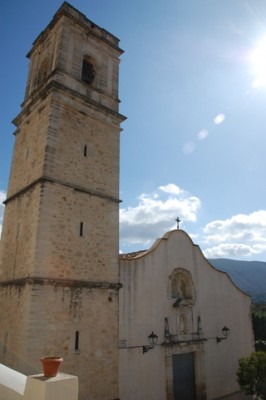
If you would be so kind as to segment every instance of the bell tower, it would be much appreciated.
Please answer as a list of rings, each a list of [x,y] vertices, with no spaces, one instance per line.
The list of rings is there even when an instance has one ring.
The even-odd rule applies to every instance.
[[[2,251],[0,269],[0,362],[27,374],[40,372],[39,357],[49,355],[61,355],[64,359],[61,371],[78,375],[80,399],[109,400],[118,399],[118,235],[119,213],[119,147],[120,125],[125,118],[119,112],[118,83],[119,58],[122,53],[118,39],[92,22],[65,1],[44,31],[37,37],[28,55],[30,62],[25,98],[21,111],[14,121],[16,127],[15,142],[4,217],[1,243]]]

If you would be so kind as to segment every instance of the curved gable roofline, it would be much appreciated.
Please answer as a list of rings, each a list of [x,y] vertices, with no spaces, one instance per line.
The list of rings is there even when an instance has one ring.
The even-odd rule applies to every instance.
[[[220,270],[212,265],[204,255],[199,245],[195,244],[191,238],[188,233],[183,230],[179,229],[175,229],[165,233],[162,238],[158,238],[149,249],[126,254],[121,254],[120,257],[122,260],[131,261],[139,259],[144,257],[156,251],[156,250],[160,245],[163,241],[167,241],[172,235],[180,234],[185,236],[190,242],[193,247],[199,251],[200,256],[207,264],[211,268],[215,271],[226,276],[234,287],[243,294],[250,298],[251,296],[237,286],[227,272]]]
[[[190,240],[192,245],[197,246],[193,242],[189,235],[184,231],[180,229],[174,229],[176,230],[172,230],[165,233],[162,238],[157,238],[150,248],[146,250],[142,250],[131,253],[120,254],[120,258],[122,259],[133,260],[141,258],[155,251],[163,241],[168,240],[168,239],[172,234],[177,232],[181,232],[186,235],[189,240]]]

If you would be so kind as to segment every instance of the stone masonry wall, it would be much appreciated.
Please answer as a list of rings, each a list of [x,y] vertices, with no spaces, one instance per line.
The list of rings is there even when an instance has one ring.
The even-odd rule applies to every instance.
[[[88,194],[76,191],[71,188],[62,186],[55,183],[46,183],[42,190],[41,207],[37,241],[37,253],[35,265],[35,274],[39,276],[52,277],[63,279],[74,279],[116,283],[118,279],[118,264],[117,260],[118,248],[118,205]],[[83,225],[83,232],[80,236],[80,225],[81,221]]]
[[[31,291],[29,287],[22,287],[19,285],[6,285],[4,286],[0,285],[0,307],[1,311],[0,316],[0,362],[16,370],[21,371],[27,369],[29,366],[27,362],[27,344],[25,340],[27,332],[27,321],[29,320]],[[32,373],[37,371],[31,370]]]
[[[88,189],[98,193],[102,193],[118,199],[119,172],[119,157],[120,129],[117,119],[107,114],[104,120],[102,114],[91,108],[89,103],[85,103],[76,99],[74,101],[61,92],[53,94],[51,104],[51,110],[49,122],[48,139],[45,160],[45,174],[61,181]]]
[[[34,287],[34,296],[31,308],[32,315],[38,315],[38,318],[32,318],[29,327],[29,336],[41,341],[41,350],[43,354],[62,354],[65,360],[62,366],[62,372],[76,374],[79,378],[79,398],[84,400],[90,398],[99,400],[104,399],[113,399],[118,398],[118,353],[117,349],[118,337],[117,319],[118,313],[118,305],[117,292],[111,289],[94,288],[48,285],[39,285]],[[79,349],[75,353],[75,334],[78,330],[79,334]],[[27,340],[29,344],[28,357],[30,355],[31,340]],[[40,355],[35,350],[36,358]]]
[[[47,281],[37,284],[28,284],[17,287],[8,287],[0,291],[0,304],[1,310],[7,310],[6,303],[8,302],[8,312],[10,317],[1,313],[1,319],[9,320],[10,326],[8,338],[3,324],[0,324],[0,357],[2,362],[27,375],[41,372],[40,356],[57,355],[63,356],[64,360],[60,370],[67,373],[78,375],[79,379],[79,399],[84,400],[90,398],[100,400],[114,399],[118,398],[118,358],[117,345],[118,341],[117,320],[118,295],[116,290],[110,289],[77,286],[61,285]],[[79,335],[78,349],[75,349],[76,341],[76,331]]]
[[[12,164],[10,174],[7,197],[10,197],[43,175],[43,171],[46,143],[47,137],[46,133],[49,121],[49,115],[48,98],[45,101],[39,102],[32,107],[30,115],[24,114],[21,119],[21,123],[16,133],[16,138],[14,146]]]
[[[35,259],[36,239],[39,216],[40,188],[40,184],[23,193],[9,202],[5,209],[5,210],[1,243],[2,247],[2,256],[0,262],[0,280],[5,281],[22,278],[34,274],[35,264]]]

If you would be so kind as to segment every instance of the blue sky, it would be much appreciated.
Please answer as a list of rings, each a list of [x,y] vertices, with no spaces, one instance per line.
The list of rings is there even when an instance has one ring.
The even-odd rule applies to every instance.
[[[265,182],[266,160],[266,134],[266,4],[265,0],[73,0],[69,2],[94,22],[120,38],[120,45],[126,51],[121,58],[120,77],[120,112],[127,116],[121,136],[121,167],[120,196],[122,200],[120,224],[121,241],[120,248],[123,252],[134,251],[150,247],[155,239],[176,226],[175,217],[181,218],[180,227],[187,232],[209,258],[218,257],[266,261],[266,187]],[[1,72],[1,93],[0,200],[5,198],[12,152],[14,128],[11,121],[18,113],[24,96],[28,62],[25,57],[37,35],[43,30],[63,2],[56,0],[2,0],[0,4]],[[0,225],[4,210],[0,207]]]

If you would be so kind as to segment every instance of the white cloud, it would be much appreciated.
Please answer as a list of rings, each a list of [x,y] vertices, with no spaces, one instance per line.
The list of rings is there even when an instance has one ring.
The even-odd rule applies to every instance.
[[[205,250],[204,251],[204,255],[208,258],[239,258],[248,257],[259,253],[261,253],[257,251],[251,246],[240,243],[224,243],[217,246],[212,247]]]
[[[197,217],[197,213],[201,204],[199,198],[193,196],[174,184],[166,184],[168,185],[158,187],[156,191],[152,193],[144,193],[139,196],[137,205],[134,207],[120,208],[120,233],[122,246],[139,245],[141,248],[150,246],[157,237],[161,237],[164,233],[176,227],[175,218],[178,217],[183,221],[196,221]]]
[[[164,192],[169,194],[178,195],[182,193],[182,190],[177,185],[173,184],[168,184],[164,186],[160,186],[159,189]]]
[[[5,192],[0,190],[0,234],[1,236],[2,227],[3,215],[4,211],[4,207],[3,202],[6,198],[6,194]]]
[[[204,251],[205,256],[210,258],[215,257],[248,257],[260,254],[266,251],[266,210],[261,210],[248,214],[238,214],[226,220],[217,220],[209,223],[203,228],[204,236],[203,242],[206,248]]]
[[[201,206],[200,199],[185,191],[175,184],[170,183],[159,187],[153,193],[143,193],[138,197],[136,206],[132,207],[121,208],[120,213],[120,225],[121,247],[122,252],[139,250],[150,247],[156,239],[161,237],[168,231],[176,228],[175,220],[178,216],[181,220],[181,229],[182,227],[182,221],[196,222],[198,212]],[[259,254],[266,253],[266,210],[260,210],[247,214],[238,214],[223,220],[215,220],[207,224],[202,230],[190,235],[200,246],[204,254],[208,258],[233,258],[237,259],[252,258],[259,258]]]

